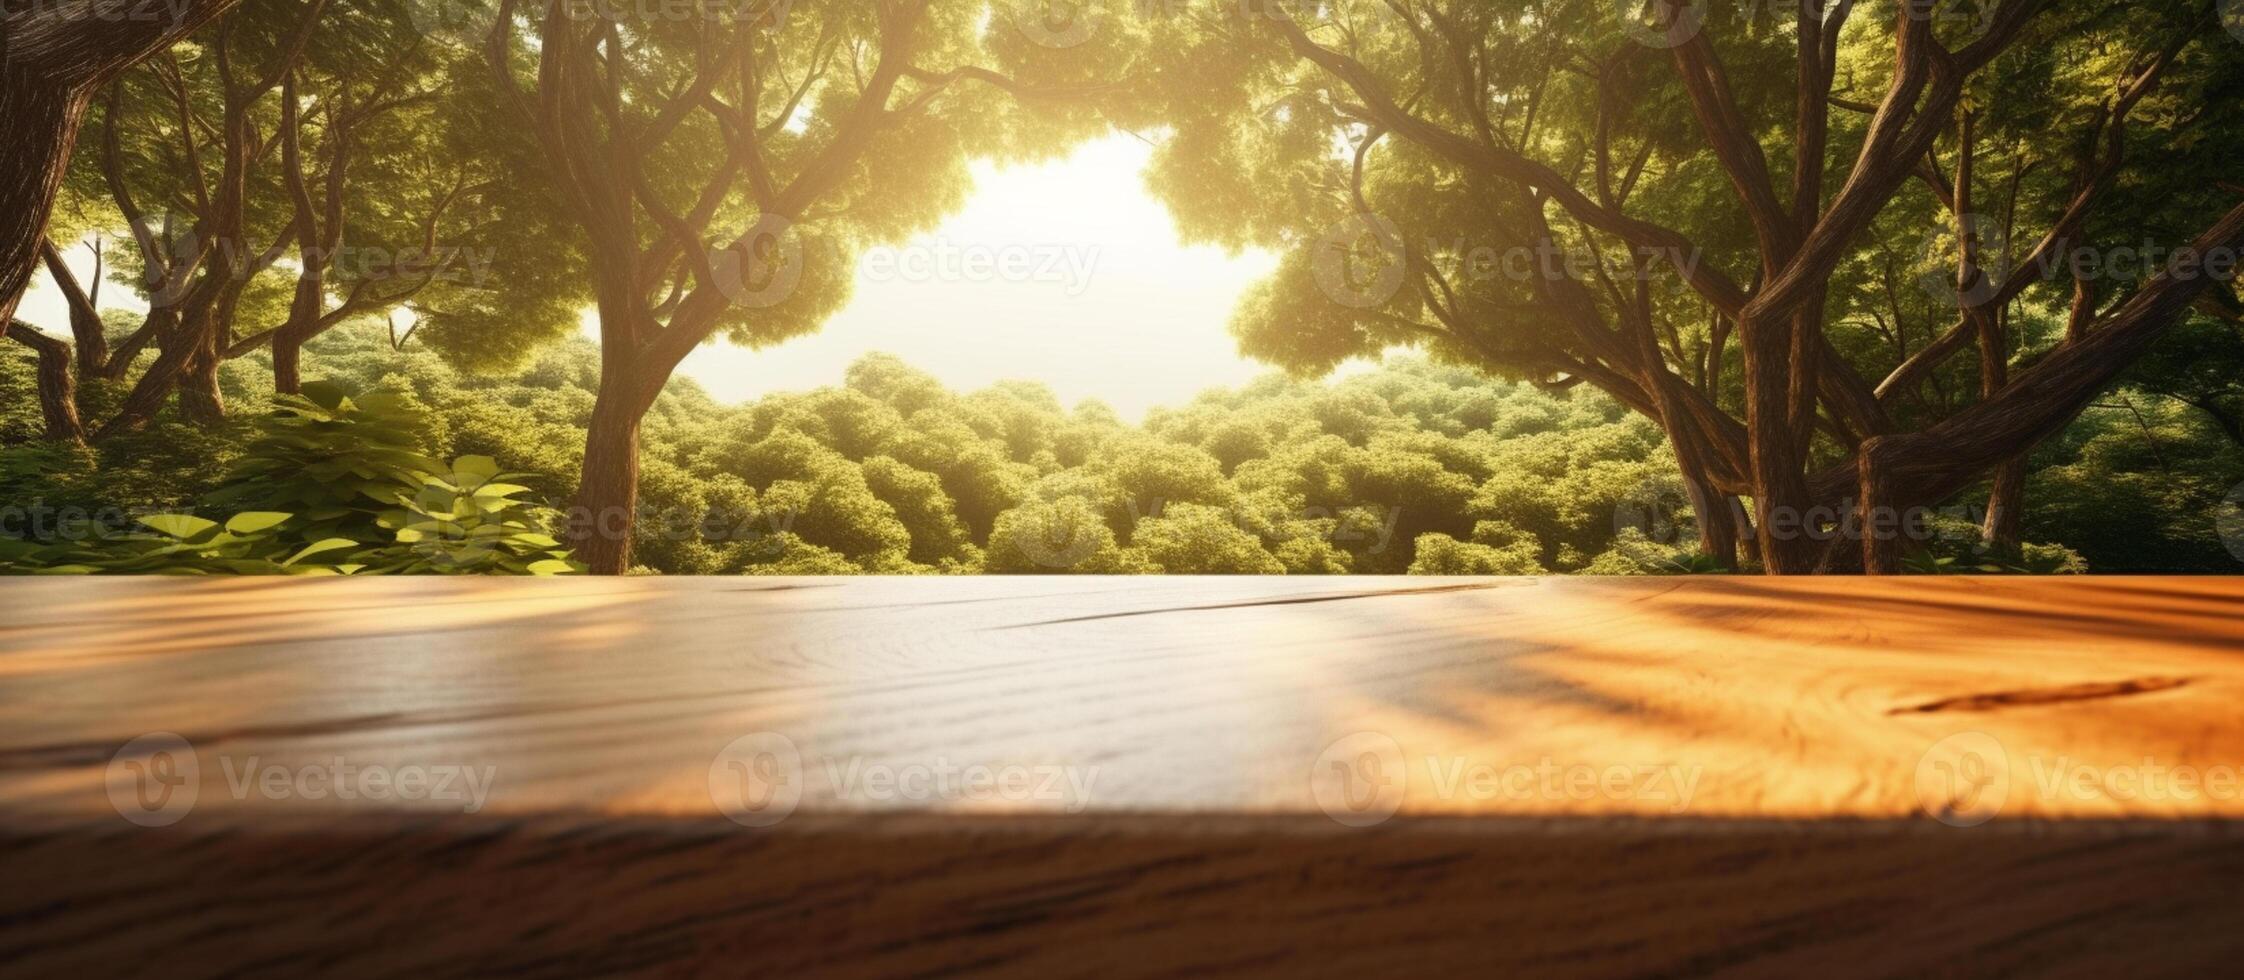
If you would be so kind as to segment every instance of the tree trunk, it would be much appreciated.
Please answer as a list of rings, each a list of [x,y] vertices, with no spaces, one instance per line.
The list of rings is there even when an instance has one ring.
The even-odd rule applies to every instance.
[[[83,445],[85,434],[76,404],[76,389],[71,345],[40,333],[27,324],[15,321],[7,324],[6,336],[32,349],[37,355],[37,384],[45,427],[45,437],[52,441]]]
[[[2006,461],[1996,468],[1982,525],[1982,543],[2000,555],[2014,556],[2020,553],[2023,497],[2027,474],[2026,456],[2022,454]]]
[[[142,428],[156,415],[190,369],[202,350],[201,337],[206,316],[191,310],[184,313],[169,311],[163,314],[155,340],[159,349],[158,356],[127,395],[117,414],[95,434],[97,440]]]
[[[1792,427],[1791,350],[1793,337],[1790,322],[1743,323],[1747,412],[1757,531],[1764,570],[1771,575],[1811,574],[1816,565],[1816,540],[1822,530],[1814,525],[1810,498]]]
[[[301,358],[304,341],[286,327],[274,334],[271,341],[273,365],[274,389],[277,394],[295,395],[301,393]]]
[[[1758,535],[1750,514],[1742,501],[1734,496],[1725,496],[1721,498],[1726,506],[1734,526],[1734,538],[1738,543],[1742,562],[1761,563]]]
[[[125,69],[180,39],[232,6],[238,0],[54,0],[18,12],[11,3],[4,45],[0,45],[0,175],[0,269],[0,325],[8,322],[37,267],[54,198],[64,178],[85,108],[92,94]]]
[[[1857,457],[1859,479],[1857,519],[1864,573],[1870,575],[1892,575],[1901,572],[1903,528],[1907,527],[1904,510],[1895,499],[1888,462],[1890,440],[1884,437],[1871,437],[1860,446]]]
[[[577,558],[594,575],[622,575],[630,570],[639,472],[639,440],[644,404],[627,385],[604,383],[590,423],[576,508],[569,516],[570,538]]]
[[[2232,269],[2210,270],[2198,264],[2180,274],[2161,273],[2118,307],[2099,318],[2097,328],[2075,342],[2062,344],[2018,376],[1998,394],[1922,431],[1893,437],[1886,479],[1898,507],[1941,501],[1977,482],[1983,475],[2063,429],[2096,394],[2111,384],[2184,314],[2211,285],[2233,279]],[[2244,243],[2244,204],[2229,211],[2188,247],[2187,254],[2197,257]],[[1854,495],[1859,485],[1859,462],[1853,460],[1817,475],[1814,484],[1817,501],[1837,501]]]
[[[2009,344],[2007,306],[1992,305],[1978,298],[1983,291],[1999,295],[2000,287],[1983,266],[1979,228],[1975,228],[1974,179],[1976,152],[1976,116],[1968,110],[1959,114],[1959,149],[1953,188],[1954,229],[1958,245],[1956,289],[1963,317],[1972,324],[1980,349],[1980,395],[1983,401],[1996,398],[2009,383]],[[2017,552],[2019,512],[2024,488],[2027,446],[1997,466],[1982,526],[1982,544],[2004,555]],[[2069,341],[2078,341],[2077,328],[2069,336]]]
[[[188,322],[200,321],[200,330],[189,335],[197,347],[194,357],[188,362],[179,387],[179,402],[182,417],[193,424],[206,427],[221,424],[226,416],[219,372],[227,358],[227,347],[239,293],[238,289],[228,288],[208,315]]]
[[[147,346],[168,335],[175,329],[178,318],[177,310],[169,307],[159,307],[150,311],[144,319],[141,327],[114,348],[100,376],[112,382],[123,381],[131,373],[131,369]]]
[[[42,244],[42,257],[56,286],[64,295],[67,303],[77,360],[78,375],[86,377],[98,377],[106,368],[110,357],[104,323],[92,297],[70,269],[64,256],[50,239]],[[99,289],[100,262],[97,258],[95,291]]]
[[[181,417],[196,425],[208,427],[222,423],[225,418],[225,406],[220,384],[219,374],[223,359],[221,355],[211,350],[207,343],[188,365],[181,379],[178,392]]]
[[[1738,526],[1734,511],[1738,505],[1735,499],[1721,494],[1705,481],[1686,476],[1684,481],[1698,527],[1700,552],[1719,561],[1726,570],[1735,571],[1740,568]]]
[[[0,173],[7,176],[0,180],[0,324],[8,323],[41,260],[40,251],[54,197],[63,178],[85,104],[85,98],[20,76],[12,54],[0,78]]]

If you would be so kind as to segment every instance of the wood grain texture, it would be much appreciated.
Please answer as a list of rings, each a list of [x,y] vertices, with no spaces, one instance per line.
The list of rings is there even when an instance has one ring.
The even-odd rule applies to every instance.
[[[1348,975],[1513,970],[1585,975],[1733,972],[2156,974],[2215,968],[2244,954],[2244,786],[2244,581],[2212,579],[1532,579],[1092,579],[459,581],[9,581],[0,651],[0,958],[11,975],[700,973],[1146,975],[1213,970]],[[145,810],[150,732],[178,735],[170,803]],[[404,799],[365,780],[450,774],[452,791]],[[744,809],[743,776],[783,802]]]

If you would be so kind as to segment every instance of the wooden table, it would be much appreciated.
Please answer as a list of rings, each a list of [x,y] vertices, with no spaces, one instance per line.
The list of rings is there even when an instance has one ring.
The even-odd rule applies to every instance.
[[[12,580],[0,583],[0,965],[9,976],[598,973],[1099,975],[1264,970],[1356,977],[1436,972],[2127,975],[2235,970],[2244,936],[2244,579],[1119,579],[903,580]]]

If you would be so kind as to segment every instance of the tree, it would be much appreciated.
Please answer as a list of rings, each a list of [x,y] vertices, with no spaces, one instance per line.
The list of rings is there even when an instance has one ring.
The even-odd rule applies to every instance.
[[[37,268],[49,214],[65,174],[88,101],[117,74],[177,41],[232,6],[235,0],[60,0],[50,3],[7,5],[0,13],[0,140],[0,169],[15,175],[0,188],[0,332],[7,331],[22,293]]]
[[[855,248],[922,228],[963,198],[965,154],[1050,147],[1092,123],[1088,115],[1042,117],[1038,126],[1020,127],[999,95],[1035,96],[1035,75],[1018,80],[978,62],[1010,53],[1034,57],[1034,46],[1016,39],[984,44],[982,4],[951,4],[931,14],[929,1],[754,3],[738,9],[703,6],[680,18],[549,4],[542,13],[502,0],[487,49],[521,114],[534,122],[558,195],[582,232],[599,316],[603,378],[587,437],[575,539],[579,556],[598,574],[620,574],[629,568],[642,418],[684,357],[720,333],[749,346],[772,343],[817,327],[846,297],[848,256]],[[534,53],[517,50],[517,20],[537,36]]]
[[[167,51],[128,100],[124,79],[114,84],[106,100],[100,173],[141,259],[139,284],[151,307],[143,326],[113,354],[109,372],[121,378],[142,346],[152,343],[159,352],[100,435],[140,428],[176,390],[182,417],[209,425],[224,416],[217,371],[230,352],[230,327],[252,280],[280,259],[305,222],[257,190],[257,172],[270,146],[259,116],[301,62],[319,24],[326,0],[276,15],[261,7],[219,20],[206,57],[194,59],[196,71],[184,66],[176,52]],[[126,149],[123,116],[129,106],[152,110],[163,106],[168,123],[135,128],[134,148]],[[145,212],[133,184],[161,187],[153,201],[165,209],[160,216]],[[99,318],[98,310],[73,310],[73,319]],[[174,220],[173,206],[188,220]]]
[[[50,242],[45,263],[68,303],[81,374],[127,380],[150,344],[160,350],[100,432],[104,437],[144,426],[176,390],[183,416],[209,424],[224,414],[216,377],[221,364],[267,348],[273,353],[274,390],[285,395],[301,387],[300,352],[306,342],[347,319],[407,308],[426,337],[450,334],[480,307],[503,309],[504,328],[479,330],[486,347],[466,359],[499,362],[522,345],[496,343],[505,332],[550,338],[574,322],[564,277],[540,275],[519,244],[539,229],[522,221],[538,212],[504,182],[502,167],[528,156],[508,146],[519,135],[478,116],[473,100],[441,100],[439,92],[467,94],[447,60],[461,54],[426,37],[401,1],[372,0],[332,8],[258,5],[225,16],[213,28],[112,83],[102,103],[95,163],[73,170],[66,211],[98,236],[130,243],[113,265],[149,306],[141,324],[111,349],[97,291],[80,285]],[[491,281],[503,274],[510,296],[491,299]],[[287,286],[263,277],[283,270],[294,280]]]
[[[2235,74],[2234,45],[2207,45],[2213,4],[2084,4],[2005,0],[1957,20],[1950,4],[1801,4],[1784,32],[1749,23],[1758,11],[1652,0],[1642,21],[1603,2],[1369,0],[1164,18],[1158,111],[1177,125],[1156,166],[1181,224],[1204,239],[1286,247],[1288,262],[1238,315],[1246,349],[1311,371],[1394,344],[1421,345],[1548,388],[1593,385],[1660,423],[1683,471],[1707,551],[1723,556],[1731,496],[1752,498],[1754,550],[1771,573],[1798,573],[1850,563],[1875,572],[1896,569],[1902,543],[1888,531],[1894,515],[1940,501],[2012,462],[2060,428],[2233,268],[2193,260],[2122,283],[2087,310],[2081,326],[2023,364],[1997,312],[2040,280],[2027,276],[1984,294],[1969,288],[1974,255],[1958,255],[1965,325],[1942,336],[1948,353],[1979,343],[1987,369],[1979,396],[1962,410],[1903,429],[1890,404],[1908,384],[1873,385],[1840,348],[1862,297],[1832,293],[1835,278],[1868,253],[1881,216],[1905,207],[1942,138],[1967,148],[1979,137],[1961,130],[1977,92],[1999,80],[2015,84],[2003,98],[2047,101],[2096,148],[2082,193],[2022,215],[2049,227],[2043,247],[2064,252],[2083,217],[2127,215],[2131,229],[2168,231],[2176,214],[2221,216],[2175,236],[2199,259],[2227,254],[2244,238],[2244,208],[2201,167],[2145,211],[2122,210],[2094,191],[2108,168],[2155,173],[2182,155],[2117,155],[2104,148],[2122,137],[2177,154],[2206,117],[2175,95]],[[2011,64],[2053,51],[2103,71],[2103,104],[2077,73],[2040,78]],[[2159,112],[2127,111],[2163,99]]]
[[[67,343],[41,333],[27,324],[12,321],[8,326],[8,337],[33,351],[37,360],[36,381],[46,440],[81,445],[85,442],[85,433],[76,402],[77,397],[71,349]]]

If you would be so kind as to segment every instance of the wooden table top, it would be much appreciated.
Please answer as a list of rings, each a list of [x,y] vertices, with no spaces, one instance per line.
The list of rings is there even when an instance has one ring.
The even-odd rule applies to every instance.
[[[10,611],[0,632],[0,820],[119,820],[109,790],[173,741],[133,739],[164,732],[189,745],[200,775],[190,820],[346,812],[463,813],[458,794],[354,799],[245,782],[317,766],[485,774],[478,815],[565,813],[747,823],[870,815],[1221,815],[1307,818],[1304,825],[1376,823],[1379,816],[1809,820],[2234,819],[2244,815],[2244,579],[1853,579],[635,579],[621,580],[22,580],[3,583]]]
[[[2151,975],[2230,970],[2243,952],[2244,579],[1077,579],[887,580],[17,580],[0,582],[0,845],[0,959],[14,976],[997,975],[1048,977],[1282,972],[1287,975]]]

